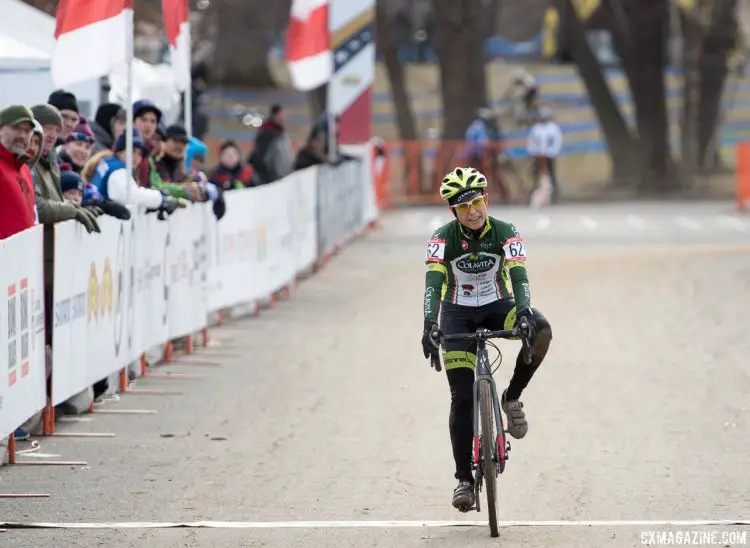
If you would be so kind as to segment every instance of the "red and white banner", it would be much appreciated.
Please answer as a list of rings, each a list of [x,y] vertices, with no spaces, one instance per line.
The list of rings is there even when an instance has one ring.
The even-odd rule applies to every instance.
[[[43,226],[37,226],[0,241],[0,332],[0,439],[4,438],[45,406],[46,392],[44,310],[43,247]]]
[[[329,15],[329,0],[293,0],[291,10],[286,42],[286,51],[285,58],[290,71],[293,85],[296,89],[305,91],[313,89],[327,83],[333,73],[333,60],[331,51],[328,19]]]
[[[162,8],[166,32],[170,48],[171,64],[174,72],[175,82],[179,91],[184,91],[190,86],[191,78],[191,44],[188,0],[162,0]]]
[[[56,43],[52,58],[51,69],[54,85],[60,88],[107,75],[120,64],[126,63],[132,58],[133,36],[133,17],[132,0],[61,0],[57,9],[55,37]]]

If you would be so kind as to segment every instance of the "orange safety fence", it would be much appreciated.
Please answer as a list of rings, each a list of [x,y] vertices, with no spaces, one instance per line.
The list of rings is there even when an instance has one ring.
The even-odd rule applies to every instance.
[[[480,170],[487,176],[489,183],[488,191],[495,202],[508,202],[518,198],[519,180],[510,180],[506,168],[508,164],[501,161],[501,154],[508,143],[498,142],[489,143],[483,155],[470,155],[466,148],[466,142],[461,140],[426,140],[422,141],[390,141],[386,143],[388,178],[387,183],[380,183],[387,186],[388,205],[423,205],[440,204],[439,187],[442,179],[446,173],[459,166],[469,166]]]
[[[736,191],[737,209],[740,210],[750,209],[750,141],[737,143]]]

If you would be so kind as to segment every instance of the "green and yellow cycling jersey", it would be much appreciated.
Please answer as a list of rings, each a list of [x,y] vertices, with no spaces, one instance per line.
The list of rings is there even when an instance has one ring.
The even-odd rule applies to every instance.
[[[531,307],[531,295],[525,265],[526,256],[523,239],[514,225],[488,216],[487,223],[477,237],[457,220],[451,222],[437,229],[428,242],[426,258],[426,276],[424,302],[424,314],[426,319],[436,322],[441,301],[469,307],[479,307],[501,300],[514,298],[518,311]]]

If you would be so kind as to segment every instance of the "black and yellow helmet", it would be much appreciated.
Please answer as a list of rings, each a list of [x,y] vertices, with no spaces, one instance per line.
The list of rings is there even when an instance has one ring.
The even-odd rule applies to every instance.
[[[474,168],[458,167],[446,175],[441,184],[440,193],[443,200],[448,201],[459,193],[467,190],[474,189],[481,190],[486,188],[488,184],[485,176],[480,172]]]

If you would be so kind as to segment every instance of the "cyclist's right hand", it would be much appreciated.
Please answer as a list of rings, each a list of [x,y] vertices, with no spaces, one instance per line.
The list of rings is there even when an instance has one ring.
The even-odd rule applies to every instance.
[[[425,322],[422,339],[422,346],[425,359],[426,358],[435,357],[439,357],[439,341],[442,335],[438,326],[435,322],[425,319]]]

